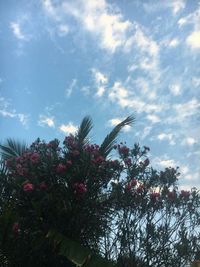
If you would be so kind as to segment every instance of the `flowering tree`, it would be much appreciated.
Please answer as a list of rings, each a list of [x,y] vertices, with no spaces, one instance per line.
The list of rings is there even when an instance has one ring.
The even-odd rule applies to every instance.
[[[196,188],[189,191],[179,191],[177,185],[178,169],[167,168],[163,171],[156,171],[151,167],[147,154],[150,148],[135,144],[133,148],[128,148],[125,143],[115,144],[115,140],[118,134],[123,127],[132,123],[134,118],[129,117],[113,129],[100,146],[89,143],[87,137],[92,127],[91,119],[86,117],[82,122],[76,135],[67,136],[64,140],[62,147],[57,139],[47,143],[38,139],[29,147],[22,146],[10,140],[7,145],[1,145],[2,153],[1,181],[0,230],[2,234],[0,238],[0,262],[6,266],[104,266],[132,267],[137,266],[169,266],[180,267],[193,260],[200,247],[199,214],[200,199]],[[113,157],[109,156],[111,151],[114,151]]]

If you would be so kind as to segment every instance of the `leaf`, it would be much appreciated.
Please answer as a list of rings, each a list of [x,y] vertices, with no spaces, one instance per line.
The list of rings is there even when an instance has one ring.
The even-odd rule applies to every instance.
[[[65,257],[73,263],[80,267],[103,267],[101,266],[108,267],[114,267],[113,263],[106,260],[99,256],[95,255],[93,255],[91,251],[78,243],[68,238],[54,230],[50,230],[47,235],[46,237],[49,239],[50,243],[54,244],[54,246],[58,246],[59,248],[59,254]]]
[[[24,142],[20,142],[9,138],[10,139],[7,139],[5,144],[0,144],[0,154],[3,160],[6,160],[12,157],[20,156],[21,155],[25,152],[26,148],[26,146]]]
[[[99,150],[101,154],[105,157],[110,153],[113,148],[113,146],[116,141],[116,139],[121,130],[126,126],[129,125],[134,124],[132,123],[136,120],[135,119],[133,116],[128,116],[127,118],[117,125],[114,128],[106,137],[101,145]]]
[[[80,145],[84,144],[88,142],[87,137],[89,133],[93,127],[92,120],[89,116],[86,116],[82,121],[80,126],[78,130],[77,137],[78,141]]]

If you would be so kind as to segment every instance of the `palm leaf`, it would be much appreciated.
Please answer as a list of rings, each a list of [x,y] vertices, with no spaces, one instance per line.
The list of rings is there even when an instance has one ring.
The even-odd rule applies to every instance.
[[[54,230],[50,230],[46,236],[49,240],[54,246],[55,247],[59,247],[59,254],[65,257],[77,266],[80,267],[103,267],[101,266],[108,267],[114,267],[113,263],[102,258],[102,257],[95,255],[92,254],[90,250],[84,247],[77,242],[74,241],[68,238]]]
[[[123,128],[124,127],[128,125],[132,125],[135,120],[136,119],[132,116],[128,116],[127,118],[117,125],[114,128],[106,137],[100,147],[100,153],[105,157],[110,153],[113,148],[113,146],[116,141],[116,139],[118,135]]]
[[[93,126],[92,121],[92,120],[89,116],[85,116],[87,117],[84,117],[78,130],[77,136],[78,142],[81,145],[87,143],[88,141],[87,137]]]
[[[26,144],[23,142],[17,141],[10,138],[8,139],[7,139],[5,144],[0,144],[0,155],[3,160],[6,160],[12,157],[14,157],[22,155],[26,150]]]

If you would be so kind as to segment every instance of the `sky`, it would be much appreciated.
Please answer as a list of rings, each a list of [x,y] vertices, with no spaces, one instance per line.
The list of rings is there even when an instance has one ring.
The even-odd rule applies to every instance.
[[[126,127],[118,140],[127,142],[130,147],[135,143],[151,147],[150,158],[153,167],[160,169],[179,166],[181,174],[179,181],[181,189],[187,189],[194,186],[200,189],[200,4],[200,0],[113,0],[19,0],[0,1],[0,142],[4,142],[9,137],[19,140],[24,140],[29,144],[39,137],[48,141],[57,138],[62,141],[67,134],[74,133],[84,116],[91,115],[95,126],[91,134],[91,140],[99,144],[113,127],[129,115],[133,114],[136,119],[133,127]]]

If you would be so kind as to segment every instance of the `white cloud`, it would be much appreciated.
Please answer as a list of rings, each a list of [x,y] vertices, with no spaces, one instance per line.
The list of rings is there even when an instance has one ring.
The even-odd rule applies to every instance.
[[[19,23],[15,22],[11,22],[10,25],[10,27],[13,33],[17,39],[22,40],[27,40],[26,36],[22,33],[21,27]]]
[[[177,47],[179,44],[179,40],[176,38],[172,39],[169,43],[169,47]]]
[[[60,131],[61,131],[65,134],[73,134],[77,132],[78,128],[78,127],[71,122],[67,123],[69,124],[63,124],[59,127]]]
[[[192,82],[195,87],[199,87],[200,85],[200,78],[196,77],[193,77],[192,80]]]
[[[75,88],[77,84],[77,80],[75,79],[73,79],[71,83],[67,89],[66,87],[65,94],[68,99],[70,97],[72,93],[74,88]]]
[[[94,79],[95,85],[97,90],[96,95],[98,97],[102,97],[105,91],[108,81],[108,77],[104,74],[97,70],[93,68],[92,71],[91,69]]]
[[[200,7],[198,7],[195,11],[186,16],[179,19],[178,22],[179,27],[182,27],[188,24],[192,24],[194,26],[194,30],[200,30]]]
[[[200,107],[200,102],[195,98],[193,98],[187,102],[184,103],[174,104],[171,106],[171,109],[173,113],[173,115],[167,117],[165,121],[165,122],[170,124],[175,123],[177,124],[178,123],[182,125],[184,120],[185,124],[184,125],[186,124],[186,120],[192,118],[190,117],[195,116],[199,113]]]
[[[125,118],[112,118],[114,119],[110,119],[108,122],[109,126],[115,126],[122,122]],[[131,130],[131,126],[127,125],[122,129],[126,132],[127,132]]]
[[[149,36],[144,33],[141,28],[137,23],[135,29],[135,34],[127,40],[126,45],[126,49],[128,49],[128,50],[134,45],[138,46],[139,47],[141,51],[148,53],[150,56],[154,56],[154,57],[158,55],[159,49],[159,45],[155,42],[149,34]]]
[[[154,124],[155,123],[157,123],[161,121],[159,117],[157,115],[153,114],[150,114],[145,117]]]
[[[128,31],[131,27],[131,22],[124,19],[121,13],[113,5],[109,4],[104,0],[91,0],[83,1],[85,0],[71,1],[67,1],[60,3],[55,4],[50,0],[43,0],[43,5],[44,9],[48,14],[50,16],[57,21],[64,19],[70,15],[72,17],[86,30],[98,38],[100,47],[112,53],[116,51],[117,48],[123,47],[127,38]]]
[[[170,92],[175,96],[177,96],[181,94],[181,88],[180,84],[176,83],[177,84],[172,84],[170,87]]]
[[[194,31],[187,37],[186,42],[192,49],[200,49],[200,31]]]
[[[99,85],[107,84],[108,81],[108,77],[104,74],[97,70],[93,68],[92,70],[93,76],[94,74],[95,81],[98,85],[101,84]]]
[[[179,12],[184,9],[186,4],[185,5],[185,0],[170,0],[166,1],[148,1],[148,3],[144,3],[143,6],[145,10],[146,11],[151,13],[154,12],[158,12],[166,9],[167,8],[171,9],[171,10],[174,16],[175,15]]]
[[[174,107],[175,111],[176,109],[177,114],[174,116],[178,115],[179,120],[182,119],[192,116],[198,113],[200,108],[200,102],[195,98],[194,98],[189,101],[184,103],[179,104],[175,104]]]
[[[15,109],[11,108],[10,109],[10,104],[4,97],[0,97],[0,115],[4,117],[13,118],[17,118],[23,126],[27,126],[28,122],[29,115],[21,113],[18,113]]]
[[[199,180],[200,176],[200,174],[197,172],[194,173],[185,175],[184,178],[185,179],[192,182],[192,181],[196,181]]]
[[[121,82],[116,81],[118,82],[115,82],[113,86],[110,90],[109,93],[109,97],[113,102],[117,101],[121,107],[125,107],[128,106],[128,99],[127,101],[128,93],[128,89],[122,86]]]
[[[190,145],[194,145],[196,142],[196,141],[193,137],[187,137],[183,140],[182,144],[192,146]]]
[[[124,45],[127,38],[127,32],[131,25],[130,21],[124,20],[122,15],[118,11],[118,13],[114,10],[113,6],[110,5],[103,0],[99,1],[100,0],[88,0],[84,2],[84,11],[81,17],[82,22],[85,28],[90,32],[100,37],[100,41],[101,47],[106,49],[114,53],[116,49]]]
[[[156,157],[151,160],[153,161],[151,161],[153,166],[158,167],[166,168],[169,167],[174,167],[174,168],[178,166],[179,164],[173,159],[169,159],[168,155],[164,155],[160,157]]]
[[[169,1],[169,5],[171,6],[173,14],[176,14],[183,9],[184,9],[186,4],[185,5],[185,0],[171,0],[173,1]]]
[[[157,139],[162,141],[163,140],[169,141],[170,146],[171,145],[175,145],[176,144],[174,140],[174,135],[171,133],[159,133],[161,134],[157,135]]]
[[[40,115],[39,118],[38,125],[42,126],[46,126],[46,125],[50,127],[55,127],[55,125],[54,118],[52,117],[47,116],[43,115]]]

